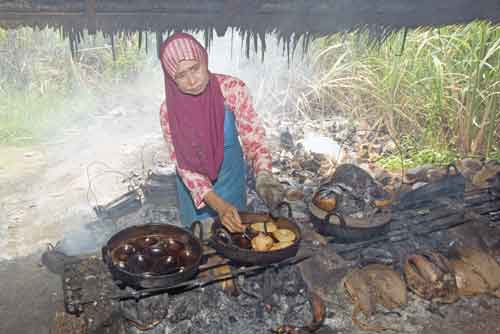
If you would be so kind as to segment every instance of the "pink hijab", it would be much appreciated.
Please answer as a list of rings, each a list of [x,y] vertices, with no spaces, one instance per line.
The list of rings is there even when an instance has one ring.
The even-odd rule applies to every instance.
[[[183,169],[187,169],[208,176],[212,181],[216,180],[224,155],[224,99],[218,82],[213,74],[209,72],[209,82],[204,92],[196,96],[188,95],[181,92],[173,79],[178,63],[183,60],[196,60],[208,65],[208,56],[206,50],[191,35],[184,33],[175,33],[162,44],[160,52],[160,57],[164,74],[166,103],[168,114],[168,122],[170,128],[178,166]]]

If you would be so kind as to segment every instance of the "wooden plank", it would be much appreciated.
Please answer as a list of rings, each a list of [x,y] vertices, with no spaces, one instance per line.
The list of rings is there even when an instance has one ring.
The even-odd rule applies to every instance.
[[[270,31],[275,30],[286,34],[307,32],[318,35],[322,35],[351,30],[364,26],[388,29],[398,29],[422,26],[436,26],[469,22],[476,19],[484,19],[496,23],[500,22],[500,0],[445,0],[437,2],[432,0],[328,0],[306,1],[301,0],[279,1],[262,1],[218,0],[196,1],[192,0],[148,1],[108,1],[104,0],[60,1],[37,1],[37,6],[32,5],[30,1],[5,1],[0,1],[0,27],[13,27],[21,25],[32,26],[47,24],[56,27],[60,26],[94,30],[94,23],[90,18],[95,6],[95,28],[106,32],[117,31],[169,31],[177,29],[196,29],[217,28],[218,33],[223,33],[229,26],[256,31]]]

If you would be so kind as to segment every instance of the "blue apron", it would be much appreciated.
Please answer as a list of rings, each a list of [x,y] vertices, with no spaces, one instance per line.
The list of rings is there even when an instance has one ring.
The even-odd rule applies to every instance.
[[[246,166],[241,146],[238,137],[236,126],[234,113],[228,110],[228,106],[225,106],[224,133],[224,158],[220,168],[218,176],[216,180],[213,184],[213,190],[222,198],[233,205],[239,210],[245,210],[246,206],[246,185],[245,181],[246,175]],[[217,213],[207,205],[201,209],[196,209],[190,193],[178,174],[176,178],[177,200],[181,223],[188,228],[195,221],[217,216]]]

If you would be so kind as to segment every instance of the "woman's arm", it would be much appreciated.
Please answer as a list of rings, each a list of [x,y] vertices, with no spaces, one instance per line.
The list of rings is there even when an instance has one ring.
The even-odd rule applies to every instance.
[[[265,202],[270,209],[273,210],[284,200],[284,191],[283,187],[272,175],[272,159],[269,151],[265,144],[265,131],[253,107],[250,94],[246,86],[241,80],[226,76],[221,76],[221,88],[226,101],[234,112],[240,138],[242,142],[245,156],[254,171],[256,179],[256,190],[259,195]]]
[[[168,117],[165,103],[163,103],[160,110],[160,121],[163,134],[167,147],[170,153],[171,160],[175,162],[179,175],[190,192],[194,203],[197,209],[203,208],[207,204],[216,211],[220,218],[223,225],[227,227],[232,232],[243,231],[244,228],[236,208],[216,194],[208,177],[192,171],[180,168],[177,164],[174,147],[171,139],[171,135],[168,123]]]
[[[270,153],[265,144],[265,131],[257,114],[253,106],[251,97],[249,91],[244,82],[236,78],[228,76],[220,75],[219,80],[222,92],[229,107],[235,114],[236,123],[238,131],[242,144],[245,157],[256,175],[262,172],[266,172],[271,173],[271,165],[272,161]]]
[[[230,232],[241,232],[245,229],[242,223],[237,209],[231,204],[227,202],[213,191],[209,191],[204,198],[204,199],[207,204],[216,211],[223,225],[228,228]]]

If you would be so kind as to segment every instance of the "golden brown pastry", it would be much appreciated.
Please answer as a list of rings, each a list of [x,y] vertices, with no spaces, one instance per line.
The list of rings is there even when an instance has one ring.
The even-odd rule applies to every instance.
[[[266,232],[265,228],[267,229],[267,232],[271,233],[277,230],[278,229],[275,223],[271,221],[269,222],[263,223],[265,222],[259,222],[251,224],[251,228],[256,231],[259,232]],[[265,227],[264,227],[264,223],[267,226]]]
[[[292,245],[293,243],[293,241],[288,241],[290,242],[282,242],[274,243],[270,249],[271,251],[283,249]]]
[[[257,251],[266,251],[270,250],[274,243],[273,238],[265,234],[261,233],[260,233],[255,237],[253,238],[251,242],[252,246],[253,249]]]
[[[312,202],[319,208],[325,211],[329,212],[333,211],[336,207],[337,201],[335,195],[336,194],[328,194],[324,195],[319,190],[314,196]]]
[[[375,206],[379,208],[384,208],[389,207],[392,203],[392,199],[388,198],[387,199],[383,199],[375,200],[373,201]]]
[[[296,238],[296,236],[294,232],[288,229],[277,229],[277,230],[273,232],[273,236],[280,242],[293,242]]]

